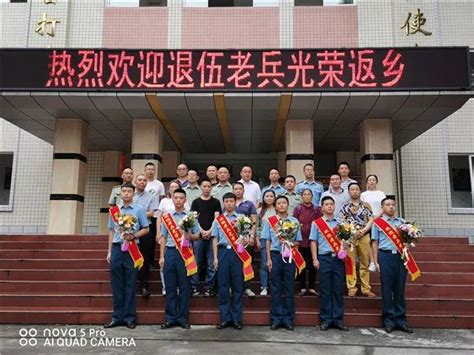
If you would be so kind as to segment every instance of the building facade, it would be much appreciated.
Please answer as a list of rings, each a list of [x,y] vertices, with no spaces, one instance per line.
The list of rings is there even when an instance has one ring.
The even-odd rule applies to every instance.
[[[378,173],[381,188],[398,196],[400,212],[425,228],[429,235],[474,235],[474,102],[472,90],[456,91],[340,92],[258,92],[224,93],[218,90],[204,93],[130,93],[66,92],[59,90],[50,92],[2,91],[0,131],[0,233],[95,233],[104,231],[108,192],[118,181],[121,158],[140,171],[148,159],[157,162],[159,176],[165,180],[174,177],[176,164],[182,161],[202,171],[209,163],[229,165],[236,180],[241,166],[250,164],[258,181],[264,185],[269,168],[277,167],[284,173],[292,173],[302,178],[302,166],[308,162],[315,162],[317,176],[324,179],[335,169],[339,161],[349,161],[353,175],[363,180],[366,173]],[[90,0],[32,0],[24,2],[0,2],[0,48],[172,49],[207,50],[233,49],[372,48],[474,47],[474,2],[467,0],[427,0],[413,1],[391,0],[359,0],[344,4],[334,1],[301,2],[290,0],[236,2],[232,7],[211,7],[208,1],[177,0],[157,1],[155,6],[140,6],[146,2]],[[65,193],[80,197],[72,201],[52,198]],[[440,77],[445,68],[439,67]],[[78,159],[71,161],[73,152]]]

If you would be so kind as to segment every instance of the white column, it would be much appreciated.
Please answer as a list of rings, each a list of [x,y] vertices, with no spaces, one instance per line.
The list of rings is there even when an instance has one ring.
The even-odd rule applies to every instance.
[[[145,172],[144,171],[145,164],[149,162],[153,162],[157,168],[158,174],[161,170],[163,141],[163,129],[160,122],[158,120],[146,119],[138,119],[133,121],[132,143],[131,162],[131,166],[134,171],[134,175]]]
[[[82,233],[85,179],[87,167],[88,126],[83,120],[77,119],[56,119],[54,139],[52,177],[50,201],[48,229],[48,234],[78,234]]]
[[[286,122],[285,131],[286,159],[286,173],[295,176],[298,182],[304,179],[303,168],[305,164],[309,163],[314,164],[314,149],[313,126],[313,120],[290,120]]]
[[[362,122],[359,127],[360,135],[361,169],[362,180],[365,181],[366,176],[370,174],[376,174],[379,181],[378,188],[388,194],[394,194],[394,190],[395,178],[393,172],[393,150],[392,127],[390,119],[367,119]]]

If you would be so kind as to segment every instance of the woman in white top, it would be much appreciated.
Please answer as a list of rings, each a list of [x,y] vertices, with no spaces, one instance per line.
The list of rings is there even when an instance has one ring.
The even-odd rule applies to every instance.
[[[381,201],[387,196],[383,191],[377,190],[378,176],[371,174],[366,177],[367,190],[361,194],[361,201],[368,203],[371,207],[375,218],[382,214]]]
[[[266,264],[266,254],[265,243],[260,243],[260,236],[263,226],[263,222],[271,216],[276,215],[276,211],[274,207],[274,203],[276,196],[274,190],[268,190],[264,192],[262,206],[257,211],[258,220],[257,221],[257,248],[261,250],[260,263],[260,273],[261,291],[260,295],[264,296],[268,296],[268,270]]]
[[[167,197],[163,198],[160,202],[158,209],[155,213],[155,217],[157,218],[157,226],[156,243],[158,244],[161,237],[161,229],[162,225],[161,218],[164,214],[171,212],[175,209],[174,204],[172,199],[172,195],[175,190],[182,187],[181,183],[177,179],[170,182],[168,193]],[[165,287],[163,271],[164,270],[160,269],[160,273],[162,285],[162,296],[166,295],[166,291]],[[185,210],[188,211],[190,210],[189,204],[186,201],[185,206]]]

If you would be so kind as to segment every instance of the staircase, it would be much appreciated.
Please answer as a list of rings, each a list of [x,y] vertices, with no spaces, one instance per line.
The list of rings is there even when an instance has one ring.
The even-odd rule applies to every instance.
[[[50,235],[1,235],[0,243],[0,323],[21,324],[101,324],[111,320],[112,300],[108,268],[106,261],[107,237],[103,235],[94,236],[88,235],[60,236]],[[424,237],[413,251],[423,275],[415,282],[408,281],[406,291],[409,325],[413,327],[438,328],[474,328],[474,246],[469,246],[468,238],[440,237]],[[345,323],[349,326],[381,326],[381,297],[373,299],[357,297],[350,299],[345,297]],[[138,320],[139,324],[158,324],[164,321],[164,299],[161,295],[161,286],[158,269],[152,269],[150,288],[152,296],[146,300],[137,295]],[[217,298],[192,297],[190,316],[190,324],[217,324],[219,320]],[[264,325],[269,324],[270,297],[258,296],[252,300],[244,296],[244,324]],[[319,321],[319,300],[312,296],[296,297],[296,325],[316,325]],[[373,291],[380,296],[380,282],[379,275],[372,274]],[[256,293],[259,289],[259,281],[253,281],[252,286]],[[257,278],[259,267],[254,267]]]

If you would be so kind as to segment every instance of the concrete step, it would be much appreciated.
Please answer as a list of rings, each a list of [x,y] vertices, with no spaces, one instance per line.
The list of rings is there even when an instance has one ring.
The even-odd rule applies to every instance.
[[[92,311],[86,308],[32,307],[28,308],[0,307],[1,316],[0,323],[33,324],[102,324],[110,321],[111,315],[111,309],[100,309]],[[450,314],[441,312],[428,314],[412,312],[408,314],[408,324],[413,327],[444,328],[474,328],[474,315],[466,315],[454,316]],[[361,312],[345,312],[345,324],[349,326],[370,327],[380,327],[382,323],[380,311],[375,309]],[[190,324],[218,324],[220,320],[218,308],[212,310],[205,308],[191,308],[189,316]],[[269,325],[269,315],[268,310],[249,310],[245,309],[243,313],[243,324],[262,325]],[[161,324],[164,320],[164,310],[150,310],[146,309],[137,311],[138,324]],[[316,310],[304,309],[297,309],[296,313],[295,324],[309,326],[319,324],[319,314]]]
[[[11,293],[83,293],[111,293],[111,286],[109,281],[37,281],[33,282],[29,281],[0,281],[0,289],[2,294]],[[438,297],[449,297],[465,299],[474,298],[474,285],[440,285],[411,283],[407,284],[405,293],[407,297],[425,297],[429,298]],[[379,295],[381,294],[380,282],[376,281],[371,283],[372,291]],[[150,284],[150,288],[161,291],[161,283],[153,280]],[[254,283],[253,288],[256,292],[259,288],[259,283]],[[317,285],[317,290],[319,289],[319,285]]]
[[[83,307],[93,310],[102,308],[111,309],[112,305],[112,297],[109,293],[94,294],[90,293],[78,294],[39,294],[10,293],[12,294],[0,294],[0,307],[36,307],[47,307],[53,305],[57,307]],[[408,312],[449,312],[455,315],[474,314],[474,299],[469,299],[429,298],[407,297],[407,304]],[[344,298],[344,304],[346,311],[353,310],[381,309],[381,297],[369,299],[365,297]],[[165,297],[157,293],[153,293],[147,300],[137,294],[137,305],[138,309],[148,310],[161,309],[165,306]],[[258,296],[254,298],[244,297],[244,307],[248,309],[269,310],[270,304],[270,296]],[[200,308],[214,309],[218,307],[217,297],[209,298],[201,296],[191,298],[191,309]],[[295,296],[296,309],[305,308],[319,310],[319,299],[314,296]]]
[[[2,249],[0,252],[0,259],[76,259],[80,258],[95,259],[95,258],[99,259],[105,257],[107,249],[26,249]],[[438,252],[421,252],[417,250],[414,254],[417,261],[441,261],[463,261],[474,262],[474,249],[471,251],[442,253]],[[254,258],[255,263],[259,262],[260,258],[258,254]],[[155,251],[155,257],[159,259],[159,251]]]
[[[75,269],[77,270],[63,269],[54,270],[48,269],[38,269],[34,270],[28,269],[0,269],[0,281],[4,280],[15,281],[13,280],[42,281],[86,281],[90,280],[101,281],[110,281],[109,269]],[[418,284],[474,284],[474,273],[464,272],[457,273],[447,272],[424,272],[423,270],[421,277],[414,282]],[[155,281],[160,281],[159,270],[151,269],[150,280]],[[372,280],[380,280],[379,273],[375,273],[370,275]],[[254,282],[259,285],[259,274],[256,269]],[[408,283],[412,282],[408,278]]]
[[[108,267],[104,254],[104,258],[93,258],[83,259],[79,258],[61,259],[34,259],[28,258],[13,260],[15,259],[0,259],[0,269],[5,269],[9,268],[14,269],[69,269],[73,270],[78,269],[99,269]],[[432,272],[436,271],[443,272],[474,272],[474,262],[454,261],[445,262],[429,261],[417,261],[418,264],[422,272]]]

